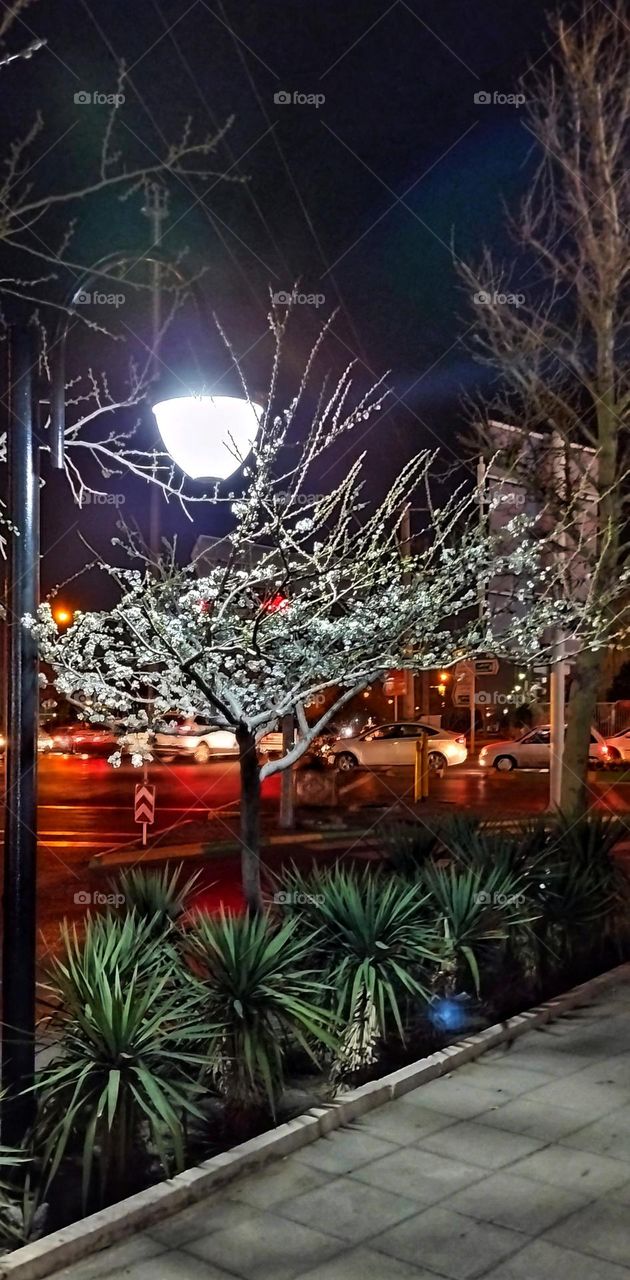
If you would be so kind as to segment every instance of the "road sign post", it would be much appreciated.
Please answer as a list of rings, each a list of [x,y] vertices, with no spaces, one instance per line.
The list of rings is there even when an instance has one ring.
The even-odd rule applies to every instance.
[[[136,823],[142,824],[142,844],[146,847],[147,839],[147,826],[154,823],[155,819],[156,786],[145,782],[136,784],[134,802],[134,819]]]

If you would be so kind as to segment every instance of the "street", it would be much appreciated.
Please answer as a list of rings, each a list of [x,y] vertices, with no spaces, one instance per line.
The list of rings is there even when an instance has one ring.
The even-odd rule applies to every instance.
[[[134,790],[144,773],[128,764],[114,770],[104,758],[46,755],[39,759],[39,864],[38,881],[39,925],[46,947],[54,941],[61,918],[78,918],[85,910],[84,895],[110,891],[113,872],[90,870],[90,860],[136,844],[141,830],[133,821]],[[204,881],[213,886],[212,903],[238,901],[239,854],[225,852],[219,845],[234,836],[238,818],[239,772],[236,760],[225,759],[202,765],[187,762],[151,765],[147,779],[157,787],[156,822],[150,833],[151,841],[171,847],[173,843],[204,840],[206,829],[208,854],[216,844],[217,854],[204,862]],[[544,811],[547,803],[548,773],[542,770],[520,770],[508,775],[467,764],[450,768],[444,778],[432,780],[430,801],[420,811],[428,819],[441,814],[470,812],[498,820]],[[310,810],[310,816],[328,821],[337,817],[353,829],[362,828],[369,834],[386,812],[395,819],[413,816],[413,771],[401,768],[370,772],[361,770],[339,776],[338,807],[334,810]],[[602,772],[591,787],[593,807],[630,815],[630,786],[618,784]],[[263,784],[263,820],[267,831],[275,829],[280,783],[278,774]],[[295,854],[290,840],[268,862],[277,865]],[[353,834],[352,845],[357,852],[362,841]],[[200,864],[194,859],[191,871]],[[307,853],[316,853],[316,844]]]

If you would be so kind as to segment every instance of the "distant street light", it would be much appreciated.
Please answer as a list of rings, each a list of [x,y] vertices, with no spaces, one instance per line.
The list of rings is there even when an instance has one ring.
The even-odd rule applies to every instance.
[[[59,606],[52,611],[53,618],[59,627],[67,627],[74,621],[74,612],[71,610],[63,606]]]
[[[262,407],[245,399],[229,396],[198,395],[176,397],[158,402],[152,407],[159,431],[166,449],[177,465],[193,479],[224,480],[238,470],[250,452],[257,434],[262,413]]]

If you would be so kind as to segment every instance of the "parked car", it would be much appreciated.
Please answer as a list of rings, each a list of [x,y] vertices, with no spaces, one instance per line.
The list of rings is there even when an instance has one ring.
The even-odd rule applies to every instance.
[[[467,758],[466,738],[464,734],[459,734],[420,722],[396,722],[366,729],[355,737],[339,737],[330,747],[327,754],[328,762],[343,771],[360,767],[371,768],[376,767],[413,765],[416,753],[416,744],[421,734],[426,732],[429,742],[429,768],[436,772],[449,765],[462,764]]]
[[[117,749],[117,737],[114,731],[107,727],[79,721],[70,724],[57,726],[51,730],[51,749],[58,753],[69,754],[110,754]]]
[[[46,754],[53,749],[53,741],[49,733],[42,729],[38,731],[38,745],[37,749],[40,754]],[[0,735],[0,756],[4,755],[6,748],[6,739],[4,735]]]
[[[197,717],[184,720],[176,724],[172,730],[157,732],[151,750],[155,755],[192,757],[197,763],[207,763],[210,759],[237,757],[239,751],[235,733],[231,730],[221,729],[209,724]],[[259,749],[262,754],[269,755],[280,754],[282,750],[282,732],[273,730],[262,738],[259,744]]]
[[[479,766],[484,767],[492,767],[501,772],[521,768],[545,769],[549,767],[551,725],[542,725],[530,730],[519,739],[502,741],[484,746],[479,753]],[[612,750],[597,729],[592,727],[589,750],[589,764],[593,767],[606,767],[615,759],[614,748]]]
[[[606,742],[612,756],[613,761],[620,763],[630,763],[630,727],[619,731],[614,735],[606,737]]]

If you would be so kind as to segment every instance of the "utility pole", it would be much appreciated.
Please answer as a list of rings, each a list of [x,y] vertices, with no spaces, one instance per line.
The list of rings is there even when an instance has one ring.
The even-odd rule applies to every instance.
[[[404,720],[415,720],[415,676],[413,671],[405,669],[404,673],[405,685],[402,700]],[[401,516],[400,531],[400,546],[403,559],[408,559],[411,554],[411,540],[410,507],[406,505]],[[395,719],[398,720],[398,712],[396,704]]]
[[[163,238],[163,225],[168,215],[168,191],[157,183],[150,183],[147,188],[145,204],[142,211],[149,220],[151,240],[149,251],[160,248]],[[161,362],[159,356],[162,316],[161,281],[161,264],[157,255],[150,260],[152,311],[152,372],[154,379],[158,376]],[[160,552],[160,534],[161,494],[158,485],[151,485],[149,501],[149,549],[157,557]]]
[[[34,345],[29,330],[16,328],[10,331],[8,465],[8,518],[10,529],[7,574],[7,643],[8,677],[6,789],[5,804],[2,987],[3,1006],[2,1085],[7,1095],[2,1114],[2,1143],[18,1146],[32,1119],[34,1104],[32,1090],[35,1059],[35,991],[37,836],[37,781],[38,657],[35,636],[23,624],[24,615],[35,616],[38,607],[39,563],[39,447],[34,424],[34,373],[37,366]]]

